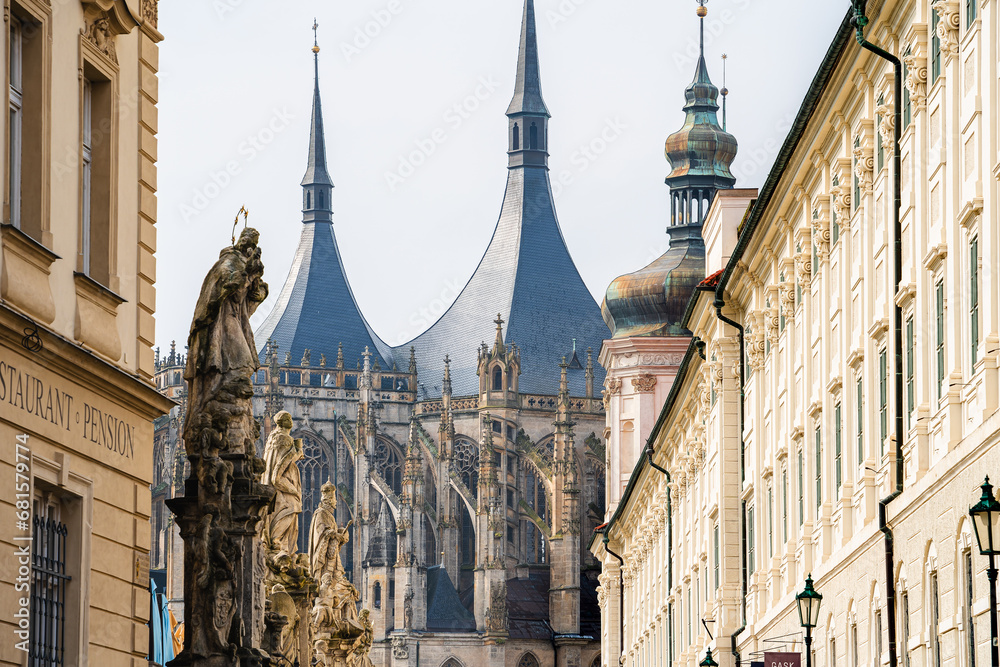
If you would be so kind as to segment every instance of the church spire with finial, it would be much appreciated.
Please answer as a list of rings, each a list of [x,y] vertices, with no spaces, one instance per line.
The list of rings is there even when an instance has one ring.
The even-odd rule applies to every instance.
[[[312,49],[314,56],[314,88],[307,168],[301,183],[303,190],[303,222],[332,222],[332,190],[334,185],[327,169],[324,128],[319,85],[318,60],[320,49],[318,45],[318,23],[313,19],[314,45]]]
[[[514,93],[506,114],[509,119],[508,145],[509,168],[526,166],[547,167],[547,125],[550,115],[542,97],[535,17],[533,0],[525,0],[523,15]]]

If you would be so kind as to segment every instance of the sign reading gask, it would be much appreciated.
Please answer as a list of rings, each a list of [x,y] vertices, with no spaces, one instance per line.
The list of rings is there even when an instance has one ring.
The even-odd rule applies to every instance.
[[[765,652],[764,657],[764,661],[765,667],[801,667],[801,654],[797,653],[779,652]]]

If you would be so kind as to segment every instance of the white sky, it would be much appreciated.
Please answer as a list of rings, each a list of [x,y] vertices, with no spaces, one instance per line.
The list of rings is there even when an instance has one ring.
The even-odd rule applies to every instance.
[[[305,169],[312,89],[312,20],[319,20],[320,72],[329,168],[334,182],[335,231],[349,279],[362,312],[385,342],[399,345],[427,328],[451,303],[474,270],[494,230],[504,192],[507,164],[505,111],[512,93],[522,9],[522,0],[338,0],[265,3],[255,0],[173,0],[160,4],[160,91],[157,342],[165,351],[173,338],[183,350],[201,280],[230,238],[234,216],[243,204],[250,210],[250,224],[259,229],[271,298],[257,311],[255,325],[267,314],[285,279],[301,231],[301,179]],[[683,124],[683,91],[693,75],[698,35],[695,0],[535,0],[544,98],[550,111],[550,169],[569,183],[556,189],[560,226],[578,268],[598,303],[612,278],[639,269],[667,249],[668,202],[663,141]],[[713,82],[722,87],[722,52],[728,53],[728,129],[741,143],[734,169],[740,187],[760,187],[819,63],[850,4],[847,0],[710,0],[705,50]],[[387,173],[407,176],[391,187]],[[411,175],[400,163],[418,164]]]

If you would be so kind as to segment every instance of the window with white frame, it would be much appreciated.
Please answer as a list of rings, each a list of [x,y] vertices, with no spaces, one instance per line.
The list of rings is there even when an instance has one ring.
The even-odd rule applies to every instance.
[[[944,282],[942,278],[935,283],[935,344],[936,390],[937,399],[940,401],[944,393],[945,371],[945,305]]]
[[[980,279],[979,256],[979,240],[976,236],[971,239],[969,246],[969,270],[970,342],[970,352],[971,366],[973,371],[978,359],[978,350],[980,339]]]
[[[23,24],[16,16],[10,16],[10,50],[8,63],[9,95],[9,140],[8,161],[9,183],[9,223],[20,228],[22,157],[21,153],[23,121],[23,57],[24,53]]]

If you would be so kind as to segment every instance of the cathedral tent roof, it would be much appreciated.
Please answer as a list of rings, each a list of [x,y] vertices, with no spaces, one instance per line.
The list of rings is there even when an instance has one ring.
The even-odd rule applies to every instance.
[[[471,632],[476,630],[476,619],[462,604],[458,594],[445,569],[440,564],[427,569],[427,630],[434,632]]]
[[[559,393],[559,365],[563,358],[573,359],[574,343],[581,357],[589,347],[596,356],[608,332],[599,307],[583,281],[569,253],[557,219],[547,165],[547,125],[549,114],[541,95],[533,0],[525,1],[515,91],[508,113],[510,127],[508,156],[510,161],[506,191],[495,233],[477,269],[452,306],[431,328],[396,351],[415,347],[421,388],[420,399],[440,396],[445,354],[450,355],[454,396],[478,395],[477,354],[479,344],[493,340],[497,313],[507,322],[504,343],[518,345],[521,361],[519,392],[552,395]],[[576,364],[570,371],[570,393],[575,396],[585,396],[585,371]],[[595,387],[603,384],[603,370],[595,366]]]
[[[286,281],[271,312],[255,333],[255,342],[263,363],[268,339],[278,343],[278,354],[290,353],[292,362],[299,363],[305,349],[310,349],[315,360],[323,353],[332,361],[337,353],[339,344],[343,344],[345,365],[352,367],[368,347],[382,368],[391,368],[391,350],[375,334],[361,313],[349,284],[334,234],[332,218],[332,198],[333,184],[327,169],[324,131],[318,77],[318,59],[319,47],[314,45],[315,77],[307,167],[303,180],[303,225],[298,246]]]

